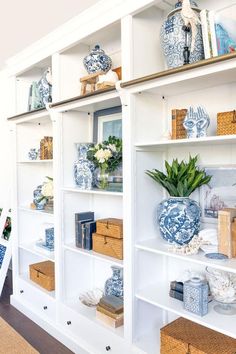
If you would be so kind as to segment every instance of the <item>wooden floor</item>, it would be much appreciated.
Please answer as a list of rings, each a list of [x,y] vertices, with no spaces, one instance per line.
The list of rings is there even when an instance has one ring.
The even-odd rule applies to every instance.
[[[3,290],[2,295],[0,299],[0,316],[7,322],[19,333],[37,350],[42,354],[72,354],[72,352],[42,329],[29,319],[20,312],[10,305],[10,297],[12,290],[11,272],[10,271],[6,279]]]

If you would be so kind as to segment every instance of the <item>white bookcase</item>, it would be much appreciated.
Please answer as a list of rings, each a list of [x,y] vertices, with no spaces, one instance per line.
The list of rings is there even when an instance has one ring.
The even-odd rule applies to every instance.
[[[157,354],[160,349],[160,328],[177,317],[181,316],[236,338],[235,325],[235,316],[225,318],[213,311],[211,304],[208,315],[201,318],[183,310],[182,303],[169,297],[168,292],[169,282],[186,269],[203,271],[207,265],[236,273],[236,260],[229,260],[222,263],[208,259],[202,254],[187,257],[168,252],[168,245],[160,238],[156,221],[157,204],[165,197],[164,191],[145,174],[145,170],[164,167],[164,160],[188,158],[189,154],[198,155],[200,164],[207,166],[236,165],[236,136],[216,136],[216,113],[235,109],[236,73],[236,55],[232,54],[176,70],[167,72],[160,48],[159,33],[160,27],[170,7],[166,1],[128,0],[110,2],[104,0],[36,44],[9,61],[9,82],[12,88],[12,110],[10,121],[14,145],[14,180],[13,211],[14,233],[13,257],[14,287],[11,303],[74,351],[81,354],[126,353],[136,353]],[[123,193],[93,190],[81,191],[76,188],[73,178],[73,164],[77,157],[75,143],[93,141],[93,113],[98,110],[122,105],[123,133]],[[89,210],[94,211],[96,219],[106,217],[124,218],[124,260],[120,261],[100,254],[75,248],[74,213]],[[123,327],[113,329],[96,320],[95,311],[80,304],[79,293],[95,287],[102,287],[105,281],[111,274],[110,266],[115,264],[124,267],[125,318]],[[114,67],[122,66],[123,81],[117,85],[117,89],[80,97],[80,77],[86,74],[82,61],[84,57],[97,42],[112,58]],[[204,105],[212,121],[206,138],[187,140],[163,140],[163,136],[171,127],[171,109],[176,108],[187,108],[191,105]],[[26,113],[29,82],[39,78],[48,65],[52,66],[53,80],[53,104],[47,109]],[[48,258],[55,262],[56,282],[55,292],[47,292],[29,280],[28,265]],[[47,175],[54,177],[54,214],[29,209],[34,189]],[[54,154],[53,160],[41,161],[27,161],[28,148],[34,147],[44,135],[53,136]],[[55,256],[47,256],[34,248],[34,242],[38,239],[45,224],[54,224],[55,234]],[[214,0],[201,1],[198,6],[213,9],[217,6]],[[224,6],[233,1],[224,1]],[[198,199],[197,192],[193,197]]]

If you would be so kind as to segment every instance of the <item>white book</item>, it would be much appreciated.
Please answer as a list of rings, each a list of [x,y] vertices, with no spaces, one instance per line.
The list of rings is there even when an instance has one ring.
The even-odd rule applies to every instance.
[[[209,11],[208,17],[209,19],[210,32],[211,36],[212,52],[213,57],[218,56],[218,52],[217,43],[215,27],[215,11]]]
[[[203,39],[204,51],[205,59],[211,58],[213,55],[211,39],[210,27],[209,18],[209,10],[203,9],[200,13],[200,17],[202,29],[202,35]]]

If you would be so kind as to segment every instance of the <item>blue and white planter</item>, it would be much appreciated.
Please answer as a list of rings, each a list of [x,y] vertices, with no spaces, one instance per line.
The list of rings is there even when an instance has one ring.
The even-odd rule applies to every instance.
[[[160,35],[161,43],[163,51],[167,64],[168,68],[173,68],[181,66],[184,64],[184,56],[183,54],[186,43],[185,33],[183,29],[184,22],[181,15],[180,11],[182,10],[182,2],[176,2],[175,9],[171,11],[168,15],[166,20],[162,26]],[[189,59],[191,63],[204,59],[204,51],[201,26],[199,23],[197,26],[197,31],[194,49],[190,54],[190,58]],[[192,9],[197,13],[201,12],[194,1],[190,1]],[[192,39],[191,30],[188,36],[188,45],[191,46]]]
[[[200,221],[201,211],[200,207],[197,202],[189,198],[181,197],[171,197],[159,203],[158,215],[158,219],[160,230],[161,235],[164,239],[170,243],[174,243],[180,245],[184,245],[189,243],[193,237],[193,236],[198,234],[200,229]]]

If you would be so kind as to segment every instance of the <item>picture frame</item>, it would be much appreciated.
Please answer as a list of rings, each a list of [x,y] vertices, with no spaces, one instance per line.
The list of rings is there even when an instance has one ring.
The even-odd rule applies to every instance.
[[[122,107],[120,106],[110,108],[101,110],[94,112],[93,127],[93,142],[96,143],[101,142],[108,139],[109,136],[115,136],[122,139]]]
[[[212,176],[210,183],[201,187],[200,190],[200,203],[202,211],[202,222],[209,223],[218,223],[218,211],[224,208],[236,208],[236,166],[212,166],[210,167],[204,167],[207,174]]]

